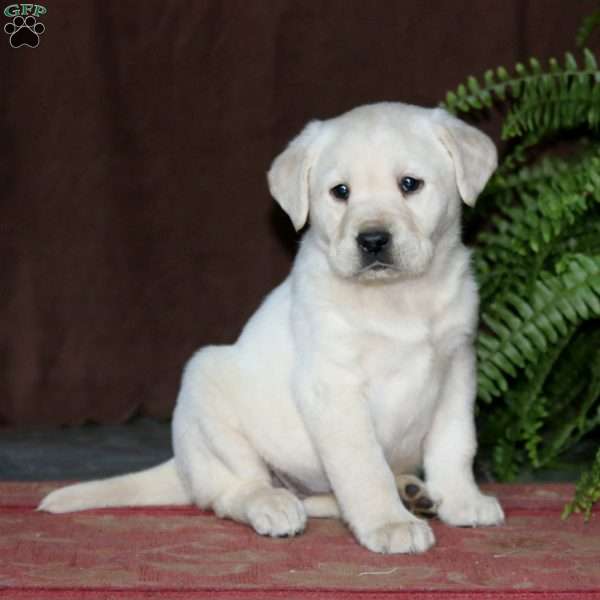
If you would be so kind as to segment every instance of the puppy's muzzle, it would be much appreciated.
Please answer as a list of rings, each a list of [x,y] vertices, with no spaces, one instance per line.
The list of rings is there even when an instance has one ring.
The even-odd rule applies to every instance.
[[[358,233],[356,240],[357,244],[361,253],[363,267],[380,264],[384,266],[390,263],[389,250],[391,246],[392,236],[390,233],[384,230],[369,230]]]

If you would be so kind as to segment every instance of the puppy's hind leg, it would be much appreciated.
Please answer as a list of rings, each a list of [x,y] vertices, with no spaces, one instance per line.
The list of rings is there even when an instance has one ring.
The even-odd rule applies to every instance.
[[[427,491],[425,483],[416,476],[408,474],[395,475],[399,495],[403,503],[408,510],[416,516],[430,518],[436,515],[437,507],[437,503],[431,499]],[[342,518],[340,507],[333,494],[322,494],[305,497],[303,501],[304,506],[308,516],[319,518]]]
[[[306,524],[306,512],[300,500],[288,490],[274,487],[268,467],[246,437],[233,407],[232,397],[249,389],[242,372],[236,363],[232,347],[207,347],[193,357],[185,372],[173,422],[173,440],[179,472],[196,503],[203,508],[212,508],[218,516],[249,524],[260,534],[276,537],[296,535],[304,529]]]
[[[292,536],[302,532],[306,524],[306,511],[298,498],[286,489],[272,487],[270,471],[241,433],[210,423],[211,435],[210,445],[205,439],[195,441],[193,433],[176,443],[176,452],[183,478],[186,482],[196,503],[203,508],[212,508],[219,517],[228,518],[251,525],[257,533],[274,537]],[[191,431],[199,426],[195,424]]]

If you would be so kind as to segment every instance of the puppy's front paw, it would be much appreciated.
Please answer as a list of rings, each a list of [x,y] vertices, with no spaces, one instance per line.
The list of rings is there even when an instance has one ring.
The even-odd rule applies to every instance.
[[[405,522],[393,522],[387,523],[363,535],[359,535],[358,538],[361,544],[373,552],[386,553],[420,553],[424,552],[434,544],[435,540],[432,530],[427,523],[416,520]]]
[[[250,524],[259,534],[275,537],[293,536],[303,531],[306,525],[306,513],[302,502],[288,490],[282,489],[261,489],[250,496],[247,501],[246,512]]]
[[[504,520],[504,513],[497,499],[491,496],[487,496],[478,492],[462,497],[443,498],[438,509],[438,515],[440,519],[449,525],[470,527],[500,525]]]

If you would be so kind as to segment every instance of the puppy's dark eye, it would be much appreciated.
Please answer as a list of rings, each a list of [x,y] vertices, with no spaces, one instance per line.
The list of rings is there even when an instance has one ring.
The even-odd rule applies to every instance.
[[[350,195],[350,189],[348,185],[342,183],[335,186],[331,188],[330,192],[336,199],[347,201]]]
[[[423,184],[423,180],[408,176],[405,176],[400,181],[400,187],[403,192],[407,194],[413,193],[420,189]]]

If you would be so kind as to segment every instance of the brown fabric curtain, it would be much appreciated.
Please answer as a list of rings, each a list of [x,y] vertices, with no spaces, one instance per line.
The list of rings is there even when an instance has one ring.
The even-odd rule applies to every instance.
[[[165,418],[172,410],[183,364],[198,345],[232,342],[261,299],[288,271],[297,241],[291,225],[269,197],[265,177],[270,161],[310,118],[331,116],[362,103],[393,99],[432,106],[467,76],[500,64],[509,65],[532,54],[547,58],[571,48],[579,19],[596,7],[597,1],[527,0],[318,1],[314,0],[134,1],[47,1],[39,47],[11,48],[8,35],[0,31],[0,424],[120,422],[137,412]]]

